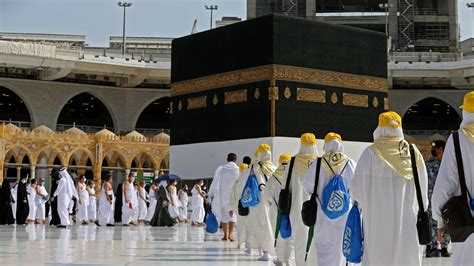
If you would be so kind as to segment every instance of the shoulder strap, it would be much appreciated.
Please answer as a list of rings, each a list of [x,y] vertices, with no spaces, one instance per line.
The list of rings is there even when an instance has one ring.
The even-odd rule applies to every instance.
[[[316,171],[315,176],[315,182],[313,192],[314,193],[310,196],[314,199],[313,200],[316,198],[317,194],[317,190],[319,182],[320,174],[321,162],[322,158],[320,157],[318,158],[317,159]]]
[[[424,211],[424,209],[422,197],[421,190],[419,182],[419,178],[417,166],[416,161],[416,156],[414,148],[412,144],[409,147],[411,160],[413,173],[415,184],[417,199],[419,207],[419,211]]]
[[[342,175],[342,174],[345,170],[349,162],[349,159],[347,159],[346,163],[341,171],[339,175],[343,176]]]
[[[462,156],[459,138],[459,131],[455,131],[452,133],[455,151],[455,155],[457,164],[459,179],[460,180],[461,194],[464,199],[468,198],[468,193],[469,195],[469,200],[471,197],[468,190],[467,189],[463,164]]]
[[[288,189],[289,187],[289,186],[291,179],[293,167],[295,159],[295,157],[292,157],[290,163],[289,169],[286,182],[285,189]]]
[[[322,160],[323,158],[325,162],[335,177],[337,175],[333,169],[332,168],[328,161],[327,162],[326,158],[322,157]],[[320,159],[319,157],[318,159]]]

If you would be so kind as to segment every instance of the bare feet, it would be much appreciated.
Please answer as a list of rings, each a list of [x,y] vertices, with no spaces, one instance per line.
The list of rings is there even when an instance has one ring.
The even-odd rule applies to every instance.
[[[232,238],[229,238],[230,243],[231,242],[235,242],[236,241]]]

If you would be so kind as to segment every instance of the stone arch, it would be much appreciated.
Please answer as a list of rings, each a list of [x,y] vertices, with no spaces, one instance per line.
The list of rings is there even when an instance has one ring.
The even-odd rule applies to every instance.
[[[46,149],[44,149],[40,151],[35,158],[35,161],[37,166],[40,165],[40,160],[43,158],[47,159],[46,160],[46,164],[48,163],[50,155],[46,152]]]
[[[0,102],[2,98],[10,98],[14,101],[16,101],[16,106],[12,104],[10,107],[17,109],[22,107],[23,104],[27,111],[28,117],[25,122],[30,122],[33,126],[34,122],[34,116],[32,110],[31,104],[24,99],[26,99],[20,90],[16,89],[13,85],[2,84],[0,81]],[[11,117],[7,117],[12,115],[11,113],[4,109],[9,107],[9,106],[2,105],[2,108],[0,108],[0,120],[16,120]],[[14,113],[19,113],[19,110],[10,110]],[[20,116],[18,120],[23,120]]]
[[[131,162],[120,152],[116,150],[111,150],[112,158],[111,156],[110,161],[111,165],[108,166],[115,166],[120,161],[122,162],[124,169],[129,169],[131,165]]]
[[[22,162],[24,157],[27,156],[30,163],[33,162],[33,153],[24,145],[18,143],[14,145],[10,147],[9,147],[8,151],[4,154],[9,155],[10,151],[12,153],[15,159],[16,163]],[[18,152],[15,152],[15,149],[18,149]]]
[[[170,115],[170,97],[165,96],[165,97],[156,98],[151,100],[143,105],[140,110],[136,114],[132,121],[135,121],[135,128],[165,129],[169,129],[170,127],[169,121]],[[159,120],[157,116],[159,116]]]
[[[141,165],[142,168],[148,168],[157,169],[157,166],[159,166],[159,164],[156,159],[156,158],[152,156],[149,153],[142,151],[137,153],[133,156],[133,159],[136,163],[137,167],[139,165]],[[152,165],[146,165],[146,164],[148,162]]]
[[[58,149],[53,149],[49,157],[48,161],[48,165],[54,165],[56,158],[58,158],[62,166],[65,166],[66,164],[66,159],[62,152]]]
[[[105,99],[95,93],[90,91],[85,90],[76,94],[70,98],[58,109],[58,113],[55,115],[56,119],[56,124],[63,124],[61,123],[71,124],[76,123],[77,125],[81,125],[103,127],[105,123],[105,125],[114,129],[113,132],[118,125],[116,117],[111,107]],[[66,111],[65,108],[70,108],[83,105],[84,109],[80,111],[82,112],[77,112],[85,115],[82,117],[73,117],[68,119],[61,115]],[[98,108],[95,110],[103,115],[99,118],[89,115],[93,113],[95,108]],[[90,98],[90,102],[88,101],[81,101],[82,98]],[[69,121],[71,120],[79,120],[77,121]],[[97,119],[102,120],[100,121],[96,121]]]
[[[457,107],[461,104],[463,103],[459,102],[458,102],[454,99],[450,99],[446,97],[435,97],[424,95],[417,95],[419,94],[413,95],[411,93],[410,97],[406,97],[406,95],[403,95],[403,100],[397,98],[397,103],[402,104],[399,109],[400,110],[396,110],[403,118],[405,115],[411,107],[419,102],[424,100],[426,99],[433,98],[446,103],[453,107],[453,109],[457,112],[459,116],[462,116],[462,110]]]
[[[457,109],[445,101],[435,97],[427,97],[416,102],[411,105],[403,116],[403,126],[404,130],[453,130],[458,128],[462,120],[462,118],[456,110]]]
[[[70,152],[69,153],[67,157],[67,162],[69,163],[73,157],[74,158],[75,158],[77,163],[80,163],[83,156],[85,156],[84,153],[85,153],[89,159],[93,162],[95,157],[89,149],[81,147],[77,147]],[[79,158],[76,153],[77,152],[79,152],[77,151],[82,151],[83,153]]]

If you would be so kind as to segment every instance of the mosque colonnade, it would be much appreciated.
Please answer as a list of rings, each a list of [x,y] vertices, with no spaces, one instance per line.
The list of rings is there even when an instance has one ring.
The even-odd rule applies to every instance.
[[[76,121],[80,115],[88,122],[88,126],[95,123],[101,127],[106,126],[116,133],[124,133],[132,131],[141,126],[137,124],[145,112],[143,112],[153,106],[153,104],[161,103],[162,114],[155,114],[155,119],[159,122],[152,128],[159,129],[168,129],[169,117],[166,115],[169,110],[169,90],[157,88],[128,88],[88,84],[81,84],[65,82],[40,81],[35,80],[8,78],[0,78],[0,86],[15,93],[26,107],[28,113],[22,116],[29,116],[29,122],[31,122],[31,129],[44,125],[52,129],[56,129],[58,124],[65,123],[58,120],[70,120],[66,123],[71,124],[75,123],[83,126],[85,122]],[[99,104],[104,106],[104,117],[86,117],[88,106],[81,110],[73,110],[77,113],[70,114],[69,118],[63,114],[65,108],[68,104],[72,104],[72,100],[79,96],[79,100],[85,96],[91,96],[91,101],[94,97]],[[2,114],[2,120],[16,120],[13,118],[7,118],[8,114]],[[148,121],[150,119],[151,114],[147,114]],[[78,102],[75,106],[71,106],[69,109],[77,107]],[[88,103],[81,103],[85,105]]]

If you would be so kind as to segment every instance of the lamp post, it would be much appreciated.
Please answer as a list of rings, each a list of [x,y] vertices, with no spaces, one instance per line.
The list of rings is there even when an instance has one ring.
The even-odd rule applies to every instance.
[[[216,5],[209,5],[211,6],[205,5],[205,8],[206,10],[210,10],[210,29],[214,28],[213,27],[213,11],[218,9],[218,6]]]
[[[121,7],[123,7],[123,28],[122,45],[122,55],[125,55],[126,48],[125,47],[125,42],[126,44],[125,38],[126,16],[126,8],[133,6],[131,2],[118,2],[118,6]]]
[[[379,6],[380,8],[385,10],[385,33],[388,40],[389,37],[388,18],[388,16],[389,8],[393,7],[393,4],[385,3],[380,3]]]

